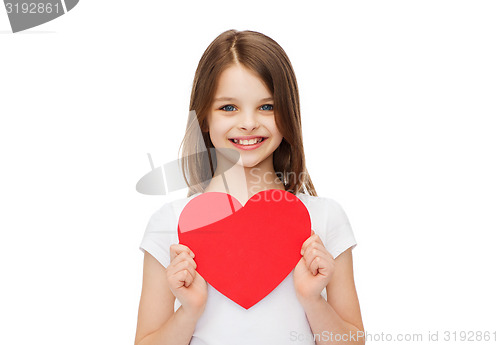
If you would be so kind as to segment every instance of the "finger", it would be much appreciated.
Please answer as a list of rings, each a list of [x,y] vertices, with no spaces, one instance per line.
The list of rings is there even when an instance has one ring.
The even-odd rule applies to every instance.
[[[305,248],[303,256],[305,256],[310,252],[314,250],[315,250],[318,252],[328,253],[327,249],[324,247],[323,243],[319,240],[311,242],[306,248]]]
[[[170,257],[171,261],[178,255],[182,252],[184,251],[188,253],[191,257],[194,257],[195,256],[193,251],[188,247],[182,244],[172,244],[170,247]]]
[[[312,235],[304,241],[301,247],[301,255],[303,255],[307,246],[311,243],[312,239]]]
[[[195,272],[195,268],[187,261],[183,261],[172,267],[171,274],[175,276],[177,274],[180,272],[186,271],[194,278],[196,274]]]
[[[171,261],[176,256],[183,252],[187,252],[191,257],[194,257],[195,255],[193,251],[188,247],[182,244],[172,244],[170,247],[170,251]]]
[[[181,270],[173,275],[173,277],[176,283],[176,287],[178,288],[183,287],[183,286],[187,288],[193,282],[193,278],[191,274],[188,270]]]
[[[312,260],[311,265],[309,268],[313,275],[323,274],[324,276],[324,270],[328,267],[327,265],[326,258],[322,256],[317,256]]]
[[[304,242],[301,248],[301,255],[303,255],[306,249],[310,244],[310,243],[315,241],[316,239],[320,239],[319,236],[320,235],[314,234],[304,241]]]
[[[183,261],[187,261],[191,262],[194,266],[196,269],[197,265],[196,262],[194,260],[187,252],[184,251],[175,257],[173,261],[171,261],[170,265],[175,265]]]
[[[321,265],[321,269],[325,268],[330,258],[328,254],[318,250],[315,250],[308,253],[307,257],[307,261],[305,261],[309,264],[307,266],[313,275],[316,275],[321,272],[319,270]]]
[[[176,271],[172,271],[173,275],[172,276],[178,284],[175,285],[179,287],[183,285],[187,288],[193,282],[195,275],[196,277],[196,272],[193,267],[183,266],[185,267],[181,267]]]
[[[312,244],[313,245],[309,246],[304,255],[304,258],[306,262],[306,267],[308,267],[315,276],[316,272],[316,271],[311,268],[314,261],[318,258],[322,258],[326,260],[329,259],[328,255],[322,250],[320,246]]]
[[[194,272],[196,271],[191,272],[189,269],[187,272],[184,286],[187,288],[188,287],[193,283],[195,274]]]

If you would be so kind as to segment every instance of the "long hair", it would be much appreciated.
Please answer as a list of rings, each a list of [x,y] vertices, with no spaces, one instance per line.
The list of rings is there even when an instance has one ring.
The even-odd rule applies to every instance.
[[[275,119],[278,130],[283,136],[283,140],[273,154],[273,164],[276,174],[284,185],[285,190],[294,194],[306,192],[310,195],[317,196],[315,189],[306,169],[302,133],[298,87],[294,71],[286,53],[279,44],[269,37],[259,32],[228,30],[219,35],[207,48],[200,59],[194,78],[189,107],[190,111],[185,135],[181,143],[182,155],[181,159],[183,176],[189,187],[188,197],[199,192],[203,192],[212,177],[217,165],[216,157],[211,152],[214,147],[209,136],[207,119],[215,94],[217,82],[221,74],[227,67],[237,63],[258,74],[273,96]],[[206,148],[209,152],[199,155]]]

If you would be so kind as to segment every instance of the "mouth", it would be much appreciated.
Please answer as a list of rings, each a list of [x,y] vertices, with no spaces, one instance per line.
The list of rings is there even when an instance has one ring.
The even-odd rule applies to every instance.
[[[267,141],[267,137],[260,137],[257,136],[250,139],[234,138],[227,139],[233,144],[233,145],[241,149],[254,149],[260,146],[266,139]]]

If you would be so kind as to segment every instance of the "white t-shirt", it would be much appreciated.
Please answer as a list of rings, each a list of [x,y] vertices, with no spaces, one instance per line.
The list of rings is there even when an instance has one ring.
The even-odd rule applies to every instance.
[[[300,344],[314,345],[313,336],[304,309],[297,299],[294,286],[293,271],[268,295],[249,309],[245,309],[220,293],[207,282],[208,290],[207,301],[204,312],[197,322],[190,345],[227,345],[232,344],[247,345],[295,345]],[[312,229],[321,239],[326,248],[335,258],[350,247],[354,248],[357,244],[348,219],[340,204],[331,198],[310,196],[299,192],[296,196],[302,201],[307,208],[311,218]],[[139,248],[142,252],[147,251],[166,268],[170,262],[170,244],[179,243],[177,229],[179,217],[185,205],[193,198],[201,193],[196,193],[187,198],[180,199],[166,203],[151,216]],[[180,306],[180,302],[176,298],[174,307],[176,311]],[[326,300],[326,287],[321,294]]]

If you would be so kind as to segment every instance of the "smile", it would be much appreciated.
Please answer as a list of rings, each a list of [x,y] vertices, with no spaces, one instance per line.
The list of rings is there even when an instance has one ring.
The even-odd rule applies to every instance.
[[[260,143],[265,138],[261,137],[259,138],[255,138],[248,140],[243,140],[233,139],[229,139],[231,140],[235,143],[242,145],[252,145],[258,143]]]
[[[251,139],[234,139],[232,138],[228,140],[232,143],[232,144],[238,148],[246,150],[249,150],[254,149],[259,147],[267,138],[263,137],[255,137]]]

